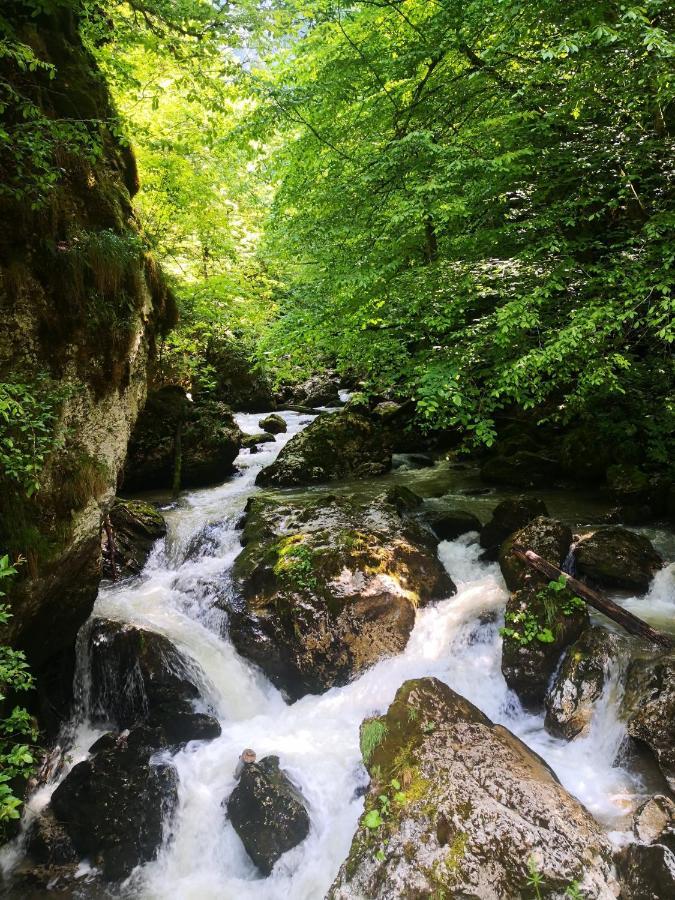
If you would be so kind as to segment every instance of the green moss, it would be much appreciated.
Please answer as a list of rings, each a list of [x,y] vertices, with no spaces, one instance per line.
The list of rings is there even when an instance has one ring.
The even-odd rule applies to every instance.
[[[301,533],[284,538],[275,545],[276,560],[273,570],[276,576],[302,589],[308,590],[315,589],[318,585],[317,579],[314,573],[314,555],[312,549],[305,544],[306,537]]]
[[[446,856],[445,861],[446,866],[452,871],[456,870],[465,853],[466,846],[468,842],[468,836],[463,832],[458,832],[455,836]]]

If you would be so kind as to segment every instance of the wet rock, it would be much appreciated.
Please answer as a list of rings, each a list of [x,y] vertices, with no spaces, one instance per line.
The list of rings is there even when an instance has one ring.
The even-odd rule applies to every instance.
[[[513,547],[519,547],[536,552],[540,556],[557,567],[561,567],[566,557],[573,539],[571,529],[559,521],[539,515],[531,523],[517,531],[504,541],[499,552],[499,564],[508,589],[514,591],[525,586],[526,578],[542,578],[533,574],[533,570],[513,554]]]
[[[253,450],[257,448],[259,444],[272,443],[276,440],[274,434],[263,432],[255,434],[244,434],[242,438],[242,447]]]
[[[621,900],[668,900],[675,895],[675,854],[664,845],[656,844],[648,846],[637,844],[631,844],[616,854],[617,869],[621,882]]]
[[[233,472],[233,464],[241,445],[242,435],[233,418],[230,408],[221,402],[204,399],[194,403],[189,401],[181,387],[167,386],[149,395],[146,405],[135,426],[129,446],[122,482],[125,492],[155,489],[167,489],[172,487],[176,462],[177,436],[180,435],[180,454],[181,486],[196,487],[219,483]]]
[[[47,866],[65,866],[77,861],[78,857],[71,840],[63,826],[58,823],[51,810],[48,809],[38,814],[27,830],[25,841],[25,849],[32,862]]]
[[[391,467],[391,451],[385,440],[384,432],[370,419],[359,414],[342,410],[336,413],[320,415],[303,431],[293,437],[281,451],[273,464],[260,472],[256,480],[256,485],[281,487],[326,482],[346,478],[362,478],[385,474]]]
[[[405,471],[416,470],[433,467],[435,464],[435,460],[433,456],[429,454],[413,453],[402,453],[395,456],[393,460],[393,468],[396,470],[401,470]]]
[[[675,803],[671,798],[664,795],[654,795],[640,807],[634,815],[633,826],[633,832],[637,840],[643,844],[661,843],[667,846],[670,850],[675,852]]]
[[[303,798],[280,767],[278,756],[269,756],[255,763],[245,765],[240,780],[227,802],[227,813],[249,856],[263,874],[269,875],[278,859],[285,853],[303,841],[309,833],[310,820]]]
[[[473,514],[465,510],[449,509],[429,504],[421,514],[422,520],[430,526],[439,541],[451,541],[469,532],[478,532],[481,528],[480,520]]]
[[[570,739],[583,732],[589,727],[595,703],[601,696],[612,667],[620,651],[622,641],[617,635],[599,626],[592,626],[584,631],[576,642],[567,649],[558,672],[545,700],[546,710],[545,726],[549,732],[559,737]]]
[[[538,704],[543,701],[550,678],[565,647],[577,639],[589,621],[586,605],[565,590],[557,590],[549,586],[548,580],[531,569],[514,556],[513,549],[516,545],[531,549],[556,566],[561,566],[573,537],[570,529],[558,521],[540,516],[507,539],[500,548],[499,563],[508,588],[513,592],[506,604],[501,667],[507,683],[526,705]]]
[[[164,518],[151,504],[133,500],[124,500],[116,498],[109,514],[110,523],[113,529],[115,574],[118,578],[139,574],[143,567],[156,541],[166,535],[167,527]],[[103,575],[108,578],[113,578],[111,549],[108,543],[107,533],[103,531]]]
[[[281,433],[285,433],[287,430],[287,424],[283,417],[277,414],[273,413],[260,420],[257,425],[265,432],[274,435]]]
[[[300,405],[310,409],[322,406],[339,406],[341,402],[339,396],[339,381],[337,377],[329,373],[316,374],[304,382],[284,388],[280,393],[280,401],[286,409],[289,404]]]
[[[627,679],[624,707],[628,720],[627,725],[628,735],[651,749],[671,790],[675,792],[675,656],[669,655],[650,659],[635,660],[630,666]]]
[[[616,896],[609,842],[593,818],[562,787],[546,763],[506,729],[489,721],[478,709],[435,678],[425,678],[404,683],[386,714],[362,725],[361,751],[372,779],[371,790],[349,854],[329,892],[329,900],[346,900],[355,896],[381,900],[397,897],[471,897],[483,900],[527,896],[528,860],[534,855],[546,897],[562,897],[570,882],[578,880],[582,895],[607,900]]]
[[[497,557],[498,549],[507,537],[524,527],[534,519],[540,516],[547,516],[548,512],[545,503],[540,499],[521,496],[510,498],[499,503],[493,512],[491,520],[485,524],[480,533],[480,546],[492,552],[495,560]]]
[[[252,499],[242,540],[244,549],[234,564],[233,598],[221,601],[228,613],[231,639],[240,653],[258,664],[277,685],[294,698],[345,683],[381,658],[403,651],[414,624],[416,607],[452,594],[455,588],[437,557],[434,536],[408,514],[411,492],[388,492],[371,502],[340,496],[308,497],[304,499]]]
[[[177,801],[177,778],[173,766],[155,759],[155,747],[147,744],[143,733],[136,742],[132,731],[127,742],[119,742],[99,750],[93,757],[76,765],[56,789],[50,801],[51,810],[70,838],[79,855],[89,857],[95,865],[100,866],[105,880],[117,881],[127,877],[135,866],[155,858],[162,842],[164,821],[171,816]]]
[[[389,400],[379,402],[375,405],[371,412],[374,417],[385,423],[401,416],[404,412],[402,404]]]
[[[481,469],[481,477],[486,483],[523,488],[528,488],[549,485],[555,478],[559,470],[558,462],[540,454],[525,450],[520,450],[509,456],[497,456],[485,462]]]
[[[100,720],[113,722],[119,729],[131,728],[143,722],[160,729],[168,742],[173,743],[217,737],[220,733],[220,724],[209,715],[195,711],[194,705],[200,698],[197,671],[163,635],[120,622],[96,618],[91,622],[88,639],[91,677],[91,709]]]
[[[613,588],[646,592],[654,575],[663,566],[663,561],[646,537],[617,526],[613,526],[600,529],[591,534],[583,536],[576,544],[574,552],[577,575],[603,588]]]

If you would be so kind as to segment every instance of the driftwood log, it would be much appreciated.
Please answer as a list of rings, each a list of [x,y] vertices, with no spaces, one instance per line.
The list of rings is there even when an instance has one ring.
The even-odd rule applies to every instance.
[[[582,599],[589,605],[620,625],[628,632],[643,638],[666,649],[672,649],[673,642],[670,636],[654,628],[600,593],[590,588],[586,584],[563,572],[559,568],[545,560],[533,551],[518,547],[513,547],[513,553],[522,561],[532,568],[553,580],[558,580],[561,576],[565,579],[570,590]]]

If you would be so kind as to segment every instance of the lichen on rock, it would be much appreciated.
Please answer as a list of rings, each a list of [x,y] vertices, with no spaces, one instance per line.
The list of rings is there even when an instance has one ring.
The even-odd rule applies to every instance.
[[[363,725],[362,734],[376,722],[382,726],[364,761],[373,781],[349,855],[329,892],[328,900],[344,900],[357,896],[380,900],[396,897],[472,897],[491,900],[524,896],[527,889],[530,859],[534,859],[548,898],[562,898],[571,883],[576,881],[583,896],[613,900],[618,892],[612,873],[610,844],[593,818],[564,790],[547,764],[504,727],[493,724],[483,713],[436,678],[423,678],[403,683],[386,714]]]

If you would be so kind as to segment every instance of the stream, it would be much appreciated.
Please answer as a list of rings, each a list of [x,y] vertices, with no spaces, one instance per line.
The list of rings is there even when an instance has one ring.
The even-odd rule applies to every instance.
[[[621,842],[637,804],[653,791],[652,772],[614,764],[626,731],[617,714],[621,692],[621,676],[628,659],[617,665],[586,736],[569,742],[552,738],[543,728],[543,716],[526,713],[502,678],[500,629],[507,594],[497,564],[482,563],[475,533],[440,545],[438,554],[459,589],[455,596],[418,612],[416,624],[405,653],[382,661],[349,685],[287,705],[279,691],[253,666],[238,655],[227,638],[225,615],[213,606],[240,549],[238,524],[259,470],[271,463],[285,442],[311,421],[313,416],[283,412],[289,430],[254,454],[244,449],[237,460],[238,474],[221,486],[183,494],[178,503],[164,510],[170,533],[155,548],[140,577],[100,589],[93,615],[135,624],[164,634],[194,663],[205,703],[222,723],[222,736],[209,742],[192,742],[172,757],[179,776],[179,805],[159,858],[136,870],[120,891],[123,897],[192,900],[322,900],[347,855],[364,803],[359,791],[367,782],[359,748],[359,726],[365,717],[385,711],[403,680],[430,674],[439,678],[521,738],[550,764],[565,787]],[[308,802],[311,820],[310,837],[280,860],[269,879],[261,879],[221,807],[235,785],[234,770],[241,749],[251,746],[260,757],[275,753]],[[407,469],[404,458],[402,467],[378,482],[330,486],[330,490],[381,491],[383,482],[404,483],[426,497],[449,491],[457,494],[457,505],[476,513],[484,522],[501,495],[473,493],[481,488],[472,470],[442,462],[428,469]],[[102,732],[88,722],[88,670],[84,639],[81,635],[75,684],[79,714],[62,736],[67,761],[53,781],[37,790],[28,802],[24,818],[26,823],[47,803],[54,788]],[[675,580],[672,566],[659,573],[646,597],[622,599],[623,603],[657,626],[671,620],[675,609]],[[550,512],[579,526],[598,520],[601,503],[592,497],[562,498],[537,491],[548,502]],[[648,532],[666,558],[674,559],[672,533]],[[11,869],[21,854],[20,839],[1,852],[2,869]],[[244,432],[255,434],[260,414],[238,414],[237,421]]]

